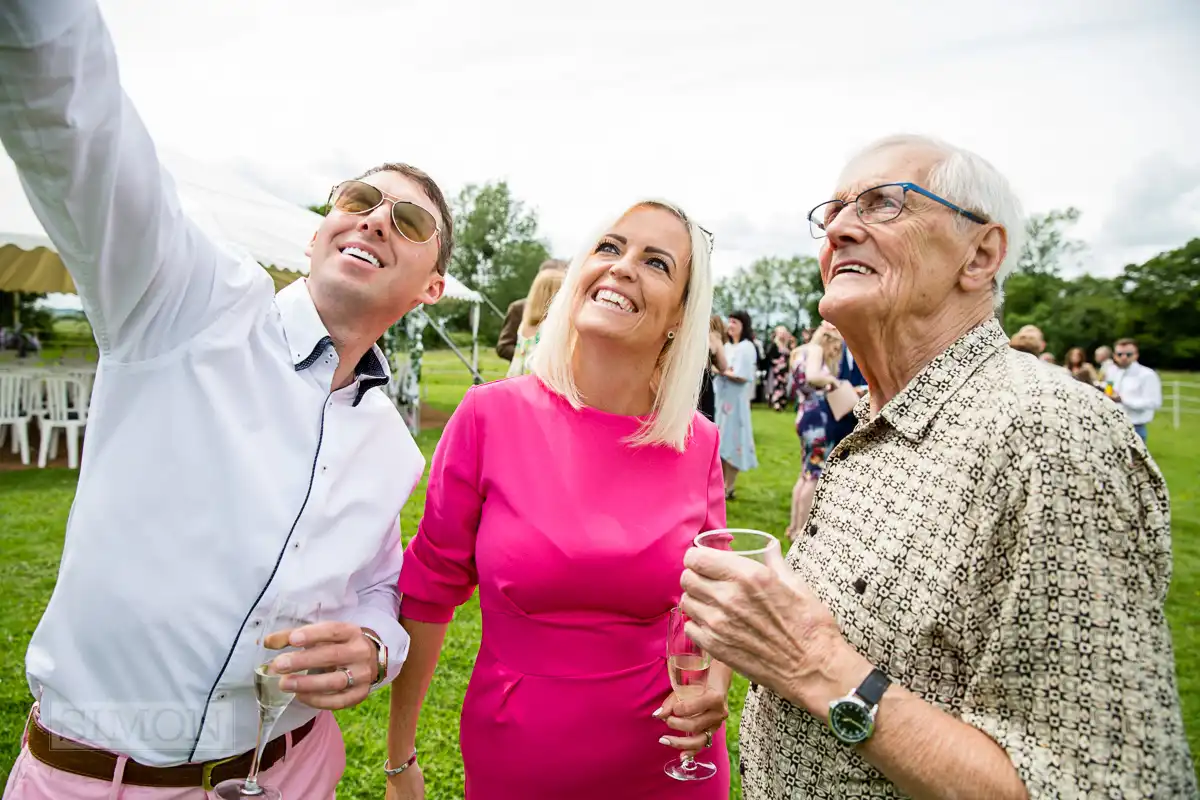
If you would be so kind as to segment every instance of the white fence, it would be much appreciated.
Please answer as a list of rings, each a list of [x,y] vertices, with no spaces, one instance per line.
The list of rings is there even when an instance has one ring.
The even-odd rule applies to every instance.
[[[1163,411],[1170,411],[1174,428],[1178,429],[1181,425],[1183,414],[1200,415],[1200,383],[1180,380],[1165,380],[1162,385],[1163,391]]]

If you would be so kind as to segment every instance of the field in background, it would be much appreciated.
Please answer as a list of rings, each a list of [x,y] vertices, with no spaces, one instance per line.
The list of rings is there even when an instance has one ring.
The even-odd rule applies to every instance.
[[[7,775],[16,753],[30,700],[24,677],[24,650],[54,585],[67,514],[74,492],[76,474],[63,469],[0,474],[0,585],[5,586],[5,602],[0,605],[0,639],[5,657],[0,662],[0,775]],[[1150,448],[1167,477],[1172,496],[1175,572],[1167,609],[1173,629],[1180,686],[1193,753],[1200,754],[1200,432],[1200,415],[1184,415],[1182,429],[1174,431],[1168,415],[1161,415],[1151,429]],[[455,616],[424,712],[418,739],[430,800],[456,800],[462,797],[462,769],[458,749],[458,713],[480,639],[479,608],[474,597]],[[728,506],[729,524],[782,533],[788,518],[790,492],[800,460],[791,416],[758,409],[753,414],[761,467],[739,479],[738,499]],[[344,800],[382,799],[388,695],[385,690],[358,708],[338,714],[347,741],[347,772],[337,795]],[[432,408],[450,413],[460,400],[470,382],[467,371],[447,352],[429,352],[425,368],[426,402]],[[404,539],[413,535],[424,504],[424,479],[402,513]],[[730,748],[736,754],[737,717],[747,684],[735,679]],[[501,377],[506,365],[489,352],[482,359],[486,379]],[[425,430],[417,439],[424,453],[431,458],[440,430]],[[662,750],[664,761],[671,753],[653,741],[645,746]],[[593,734],[581,720],[580,735]],[[735,798],[741,797],[734,769]],[[1200,377],[1181,377],[1200,384]]]

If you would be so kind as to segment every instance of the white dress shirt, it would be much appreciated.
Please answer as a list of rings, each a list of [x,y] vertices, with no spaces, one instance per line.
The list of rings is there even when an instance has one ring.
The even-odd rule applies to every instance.
[[[1108,376],[1120,398],[1120,403],[1133,425],[1148,425],[1153,420],[1154,414],[1163,404],[1160,378],[1155,371],[1135,361],[1125,368],[1114,366]]]
[[[186,217],[145,129],[119,86],[112,43],[94,2],[82,0],[19,0],[0,8],[0,138],[19,170],[36,213],[71,271],[100,349],[83,459],[56,586],[27,652],[27,678],[46,728],[154,766],[221,758],[254,749],[258,719],[251,678],[263,619],[280,593],[303,596],[305,611],[375,629],[390,649],[390,682],[407,654],[408,638],[397,620],[402,547],[397,515],[424,471],[425,460],[380,384],[388,382],[378,347],[361,359],[352,385],[330,392],[338,359],[303,279],[276,295],[269,275],[251,258],[216,243]],[[317,712],[294,701],[275,729],[276,736],[310,720]]]

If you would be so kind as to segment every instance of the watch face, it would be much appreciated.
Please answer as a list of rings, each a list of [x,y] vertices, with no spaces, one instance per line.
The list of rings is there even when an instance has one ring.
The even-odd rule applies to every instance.
[[[867,739],[873,731],[874,723],[870,710],[864,703],[856,699],[840,699],[831,705],[829,715],[829,725],[839,740],[848,743],[858,743]]]

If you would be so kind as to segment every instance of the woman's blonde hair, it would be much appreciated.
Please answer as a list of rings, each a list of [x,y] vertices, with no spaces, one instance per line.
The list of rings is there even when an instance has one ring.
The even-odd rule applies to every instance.
[[[564,273],[558,269],[547,269],[538,273],[531,286],[523,313],[522,324],[529,328],[536,328],[543,322],[553,299],[562,286],[564,279]]]
[[[531,371],[551,390],[563,397],[577,410],[584,404],[573,377],[573,356],[578,339],[574,321],[582,267],[598,242],[617,220],[635,209],[649,207],[665,209],[681,221],[688,230],[691,248],[689,279],[683,295],[683,317],[673,339],[668,339],[660,354],[653,384],[655,399],[651,413],[631,440],[634,445],[664,445],[681,452],[686,449],[692,430],[708,356],[708,332],[712,303],[712,279],[710,271],[710,239],[708,234],[673,204],[661,200],[645,199],[633,204],[593,236],[569,264],[563,284],[541,326],[541,340],[533,355]]]

